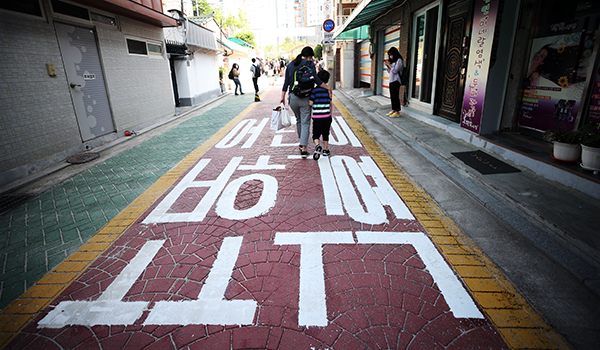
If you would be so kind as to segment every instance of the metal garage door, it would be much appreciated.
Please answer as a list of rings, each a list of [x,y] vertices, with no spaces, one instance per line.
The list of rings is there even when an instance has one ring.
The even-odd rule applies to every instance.
[[[369,50],[371,44],[371,40],[365,40],[360,43],[360,49],[359,80],[366,83],[371,84],[371,59],[370,55]]]
[[[390,27],[385,30],[383,41],[383,57],[387,60],[387,53],[389,49],[394,45],[398,49],[399,42],[400,25],[395,25]],[[387,72],[386,68],[382,63],[382,71],[381,90],[383,96],[390,97],[389,88],[389,76]]]

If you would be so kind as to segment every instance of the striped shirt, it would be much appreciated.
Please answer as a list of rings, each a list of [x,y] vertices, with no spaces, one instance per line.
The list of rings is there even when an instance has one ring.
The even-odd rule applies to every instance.
[[[329,96],[329,92],[323,88],[318,87],[313,89],[311,93],[310,99],[313,103],[312,107],[313,113],[312,118],[326,118],[331,117],[331,109],[330,111],[331,100]]]

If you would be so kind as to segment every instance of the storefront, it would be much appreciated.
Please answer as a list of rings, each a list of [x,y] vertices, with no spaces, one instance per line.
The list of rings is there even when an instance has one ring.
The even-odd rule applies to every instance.
[[[553,127],[562,127],[568,130],[573,130],[590,121],[600,122],[600,75],[598,71],[598,31],[600,23],[600,1],[575,1],[566,6],[563,1],[551,0],[547,1],[533,0],[525,0],[522,7],[524,14],[521,27],[528,23],[530,28],[521,77],[521,86],[520,105],[515,115],[516,123],[519,128],[537,131],[543,131]]]

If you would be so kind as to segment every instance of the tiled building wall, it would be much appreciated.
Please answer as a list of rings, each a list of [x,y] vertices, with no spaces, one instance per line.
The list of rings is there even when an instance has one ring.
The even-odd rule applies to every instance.
[[[35,19],[12,13],[0,12],[0,185],[17,175],[8,171],[17,169],[26,175],[45,165],[31,165],[37,161],[42,161],[52,155],[59,154],[81,145],[81,141],[67,82],[57,41],[53,26],[42,19]],[[53,77],[48,74],[46,64],[54,64],[58,75]]]
[[[117,134],[83,143],[80,135],[58,44],[52,21],[0,11],[0,186],[19,179],[53,165],[67,158],[120,136],[127,129],[138,130],[174,113],[174,100],[168,58],[159,56],[137,56],[127,54],[126,37],[161,44],[163,39],[162,29],[120,17],[120,28],[97,25],[96,30],[111,108]],[[46,66],[49,62],[56,67],[57,76],[49,76]]]
[[[121,31],[101,26],[97,27],[99,46],[104,68],[107,86],[117,132],[149,125],[154,121],[166,115],[173,114],[175,105],[168,58],[151,55],[147,56],[131,55],[127,52],[126,38],[161,44],[163,40],[162,28],[155,27],[129,19],[120,17]]]

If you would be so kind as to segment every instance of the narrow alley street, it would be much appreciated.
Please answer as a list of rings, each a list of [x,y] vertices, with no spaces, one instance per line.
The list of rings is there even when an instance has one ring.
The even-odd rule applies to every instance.
[[[265,77],[260,103],[252,103],[253,96],[228,96],[190,113],[186,120],[173,125],[137,144],[76,174],[13,209],[0,214],[3,265],[0,326],[0,343],[7,349],[525,349],[586,348],[598,340],[598,295],[536,248],[480,201],[466,194],[413,150],[415,146],[389,132],[353,103],[350,94],[335,93],[330,157],[301,159],[295,125],[276,132],[269,129],[271,110],[278,105],[282,85],[267,86]],[[470,214],[461,214],[467,202]]]

